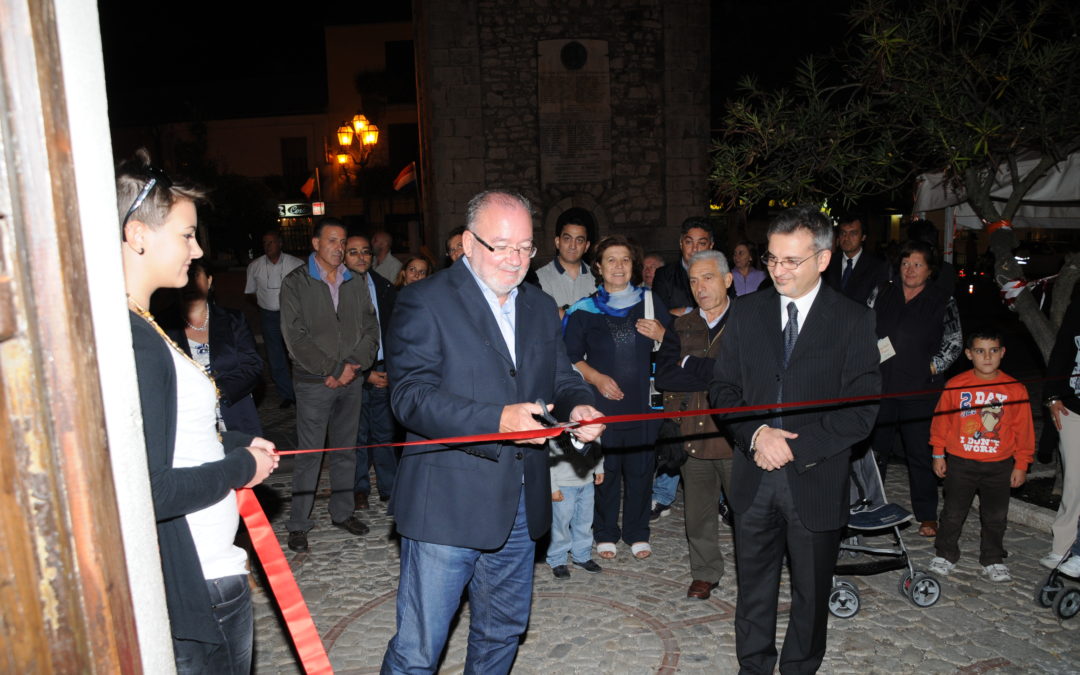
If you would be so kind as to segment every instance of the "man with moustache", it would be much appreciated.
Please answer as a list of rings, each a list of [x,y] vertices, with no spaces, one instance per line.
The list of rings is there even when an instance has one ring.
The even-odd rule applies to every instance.
[[[345,252],[345,266],[365,283],[374,307],[379,329],[379,345],[376,360],[371,369],[363,373],[361,415],[356,443],[359,446],[389,443],[393,441],[395,426],[389,400],[388,378],[385,371],[385,342],[396,297],[396,290],[393,284],[372,269],[373,251],[369,238],[362,236],[348,237]],[[397,469],[397,459],[394,447],[358,448],[356,452],[356,475],[354,488],[355,508],[368,509],[371,489],[369,467],[374,464],[380,501],[388,501],[392,495]]]
[[[657,357],[656,386],[663,391],[665,412],[710,408],[707,393],[727,322],[730,303],[728,293],[733,281],[725,256],[719,251],[707,250],[694,254],[690,259],[689,282],[699,309],[674,319],[673,330],[667,331]],[[675,418],[683,438],[682,445],[687,457],[681,469],[685,498],[685,527],[689,548],[692,581],[687,592],[687,598],[708,599],[724,573],[724,562],[719,543],[717,504],[728,487],[731,469],[732,447],[710,416]]]
[[[567,359],[555,302],[538,288],[522,283],[535,250],[531,206],[523,196],[501,191],[485,191],[469,201],[462,260],[423,283],[410,285],[399,293],[386,349],[393,408],[410,441],[502,432],[540,431],[538,399],[547,402],[559,420],[582,421],[599,417],[589,389]],[[401,570],[397,596],[396,635],[390,640],[382,665],[382,673],[434,672],[464,590],[468,589],[471,616],[465,672],[508,673],[530,614],[535,542],[551,525],[551,495],[545,438],[534,437],[516,441],[414,446],[404,448],[391,505],[401,539]],[[603,425],[588,425],[569,432],[579,443],[597,439]]]
[[[356,278],[343,264],[346,230],[339,219],[328,217],[317,223],[312,240],[313,251],[306,264],[294,270],[283,281],[280,295],[283,335],[293,362],[293,382],[296,395],[297,441],[301,449],[354,446],[357,437],[362,391],[358,377],[373,365],[379,345],[378,324],[366,284]],[[288,545],[292,551],[306,551],[308,547],[307,531],[315,525],[310,516],[324,453],[305,453],[294,456],[291,513],[286,525],[289,532]],[[368,526],[354,516],[355,452],[335,451],[328,454],[331,489],[329,508],[332,524],[358,536],[368,533]]]
[[[734,512],[738,585],[735,630],[740,673],[772,673],[777,659],[775,635],[780,576],[785,553],[790,563],[791,601],[790,617],[779,664],[783,673],[816,673],[826,652],[827,604],[843,526],[848,516],[850,447],[869,435],[879,406],[874,403],[778,410],[772,415],[731,413],[722,417],[738,449],[734,454],[730,498]],[[798,207],[785,210],[771,222],[768,232],[768,252],[763,258],[775,288],[745,295],[732,305],[710,389],[712,406],[720,408],[879,395],[881,384],[874,314],[870,309],[847,299],[821,281],[832,255],[832,227],[816,207]]]

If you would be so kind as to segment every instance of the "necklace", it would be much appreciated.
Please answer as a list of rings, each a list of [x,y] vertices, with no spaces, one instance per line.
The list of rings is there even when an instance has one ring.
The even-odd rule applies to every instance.
[[[129,294],[127,299],[137,315],[147,322],[174,351],[190,363],[210,381],[215,393],[215,411],[220,441],[220,432],[224,430],[224,424],[220,409],[220,391],[214,378],[207,367],[206,369],[180,348],[157,323],[152,314],[136,302]]]
[[[205,332],[208,328],[209,318],[208,301],[204,306],[203,321],[200,326],[193,325],[185,320],[187,327],[192,330],[198,332]]]

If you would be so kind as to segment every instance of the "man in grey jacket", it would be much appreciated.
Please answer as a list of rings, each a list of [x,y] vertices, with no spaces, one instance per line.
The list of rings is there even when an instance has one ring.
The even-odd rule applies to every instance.
[[[363,392],[358,374],[372,366],[378,347],[378,323],[366,284],[355,278],[343,264],[346,231],[341,221],[327,216],[317,224],[312,241],[313,252],[305,265],[294,270],[283,281],[280,295],[283,336],[294,364],[293,379],[297,408],[297,437],[300,449],[355,446]],[[310,516],[324,453],[307,453],[294,456],[291,514],[286,524],[289,532],[288,546],[294,552],[308,549],[307,532],[314,524]],[[354,516],[353,486],[355,470],[355,451],[334,451],[328,454],[331,485],[329,511],[334,525],[358,536],[367,533],[369,527]]]

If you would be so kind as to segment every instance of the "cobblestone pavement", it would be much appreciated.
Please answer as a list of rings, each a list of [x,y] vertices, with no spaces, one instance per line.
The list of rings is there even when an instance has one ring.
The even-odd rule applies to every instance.
[[[1080,617],[1067,622],[1034,603],[1035,590],[1047,577],[1037,560],[1048,551],[1050,511],[1013,501],[1006,540],[1013,583],[994,584],[983,577],[978,562],[978,520],[975,512],[968,520],[961,543],[964,555],[955,573],[942,580],[942,599],[932,607],[920,609],[898,592],[899,571],[850,579],[860,591],[861,609],[852,619],[830,617],[829,645],[822,673],[1080,673]],[[555,580],[541,558],[537,565],[531,623],[516,660],[515,673],[736,673],[733,625],[736,597],[731,530],[721,525],[721,539],[729,569],[709,601],[695,601],[684,597],[690,580],[680,494],[672,510],[652,526],[653,557],[637,561],[621,543],[615,561],[603,561],[603,573],[592,575],[573,567],[570,580]],[[297,554],[284,549],[337,673],[377,673],[385,647],[394,630],[395,594],[398,572],[398,547],[385,506],[373,498],[370,510],[356,512],[372,529],[368,535],[357,538],[329,525],[325,471],[324,486],[314,508],[315,528],[309,533],[310,551]],[[255,593],[256,673],[302,673],[272,602],[263,590]],[[283,525],[289,503],[289,462],[287,457],[260,495],[283,548],[287,535]],[[279,411],[270,395],[260,411],[269,436],[283,448],[295,448],[294,410]],[[452,633],[440,673],[459,673],[463,671],[468,621],[467,603]],[[909,527],[902,534],[916,567],[926,568],[932,555],[932,544]],[[892,500],[908,507],[905,471],[898,466],[891,468],[886,490]],[[786,572],[781,587],[779,639],[784,635],[789,598]]]

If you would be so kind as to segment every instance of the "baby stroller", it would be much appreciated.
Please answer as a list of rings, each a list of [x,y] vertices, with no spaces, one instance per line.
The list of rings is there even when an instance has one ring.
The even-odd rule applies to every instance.
[[[1036,602],[1040,607],[1047,608],[1052,607],[1054,613],[1062,620],[1068,620],[1080,613],[1080,588],[1073,586],[1066,588],[1062,578],[1069,578],[1061,572],[1059,563],[1050,573],[1046,580],[1037,587],[1035,597]],[[1060,562],[1064,562],[1071,556],[1067,556]]]
[[[849,537],[841,542],[840,559],[834,571],[833,584],[828,601],[829,611],[838,618],[852,618],[860,609],[860,600],[857,586],[841,577],[872,575],[895,570],[903,570],[898,585],[900,594],[919,607],[931,607],[941,598],[941,586],[937,579],[927,571],[914,568],[900,534],[900,526],[912,520],[914,516],[902,507],[886,500],[884,488],[872,450],[867,448],[865,452],[851,461],[851,506],[847,528]],[[872,546],[863,542],[863,535],[882,531],[891,530],[892,546]],[[864,553],[877,559],[846,562]]]

